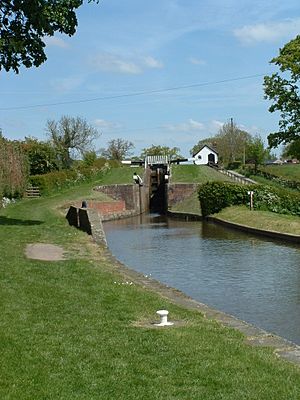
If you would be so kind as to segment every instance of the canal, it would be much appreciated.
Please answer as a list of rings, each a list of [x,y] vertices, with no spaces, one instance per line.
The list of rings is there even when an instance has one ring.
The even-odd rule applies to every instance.
[[[235,316],[250,323],[300,344],[300,247],[258,237],[205,222],[184,222],[157,215],[143,215],[137,217],[104,223],[109,248],[114,256],[129,267],[175,288],[179,289],[191,297],[212,307]]]

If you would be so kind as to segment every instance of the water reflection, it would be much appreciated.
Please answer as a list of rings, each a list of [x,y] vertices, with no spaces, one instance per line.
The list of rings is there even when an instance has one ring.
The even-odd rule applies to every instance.
[[[300,345],[300,248],[294,245],[287,245],[208,223],[178,221],[156,215],[144,216],[105,223],[105,229],[109,246],[113,254],[120,260],[137,271],[148,274],[164,283],[179,289],[195,299],[243,319],[263,328],[289,338]]]

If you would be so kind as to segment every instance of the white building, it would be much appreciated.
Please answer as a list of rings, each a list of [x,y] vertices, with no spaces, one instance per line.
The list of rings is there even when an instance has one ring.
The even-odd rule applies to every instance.
[[[204,145],[197,153],[193,155],[194,161],[195,164],[200,165],[207,165],[208,163],[212,163],[217,164],[218,162],[218,154],[215,150],[210,147],[206,145]]]

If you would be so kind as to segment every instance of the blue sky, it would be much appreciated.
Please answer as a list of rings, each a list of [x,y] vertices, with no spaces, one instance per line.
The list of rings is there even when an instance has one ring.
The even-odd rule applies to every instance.
[[[80,116],[99,129],[101,135],[95,144],[96,149],[105,147],[108,141],[115,138],[121,138],[132,141],[135,146],[135,154],[139,154],[142,148],[154,145],[178,146],[184,156],[188,156],[190,150],[199,140],[216,134],[222,125],[232,117],[237,125],[253,134],[259,134],[264,138],[277,128],[279,116],[268,113],[269,102],[263,99],[263,75],[270,74],[276,69],[268,63],[277,54],[280,47],[300,33],[300,0],[222,0],[154,0],[150,2],[138,0],[102,0],[98,4],[86,2],[78,11],[78,32],[72,37],[58,35],[52,38],[46,38],[48,60],[39,68],[21,68],[19,75],[0,71],[0,125],[6,138],[22,139],[27,135],[46,141],[45,125],[48,119],[58,120],[63,115]]]

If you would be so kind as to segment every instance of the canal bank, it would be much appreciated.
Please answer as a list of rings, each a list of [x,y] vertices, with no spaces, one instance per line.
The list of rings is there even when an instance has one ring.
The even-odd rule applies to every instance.
[[[221,217],[210,216],[203,218],[201,214],[194,213],[190,212],[174,211],[168,210],[167,214],[169,217],[186,221],[201,221],[205,220],[209,222],[225,226],[230,229],[233,229],[241,231],[276,240],[289,242],[297,244],[300,244],[300,235],[293,234],[276,231],[259,228],[252,227],[248,225],[234,222],[220,218]]]
[[[216,321],[223,326],[235,329],[245,335],[245,341],[249,346],[270,347],[276,355],[288,361],[300,366],[300,346],[286,339],[268,332],[233,316],[212,308],[205,304],[197,301],[191,298],[181,291],[177,289],[164,284],[148,276],[133,270],[121,262],[113,256],[109,249],[106,249],[106,257],[110,260],[117,272],[122,274],[126,282],[133,282],[148,290],[151,290],[175,304],[175,305],[200,312],[206,319]],[[154,327],[152,322],[144,322],[144,327]],[[177,325],[182,325],[182,321],[174,321],[174,328]]]
[[[236,329],[244,334],[246,343],[250,345],[266,347],[271,347],[276,354],[281,357],[300,366],[300,347],[290,341],[272,333],[266,331],[233,316],[213,308],[188,296],[179,290],[164,284],[159,281],[139,272],[135,271],[116,259],[108,248],[105,253],[118,272],[125,276],[123,280],[132,282],[157,293],[177,305],[181,306],[201,312],[206,318],[214,320],[225,326]],[[96,227],[97,224],[94,218],[93,223],[95,232],[99,235],[99,231],[102,231],[101,238],[101,242],[106,244],[106,235],[99,218],[100,225]],[[186,215],[187,219],[191,220],[191,215]]]

